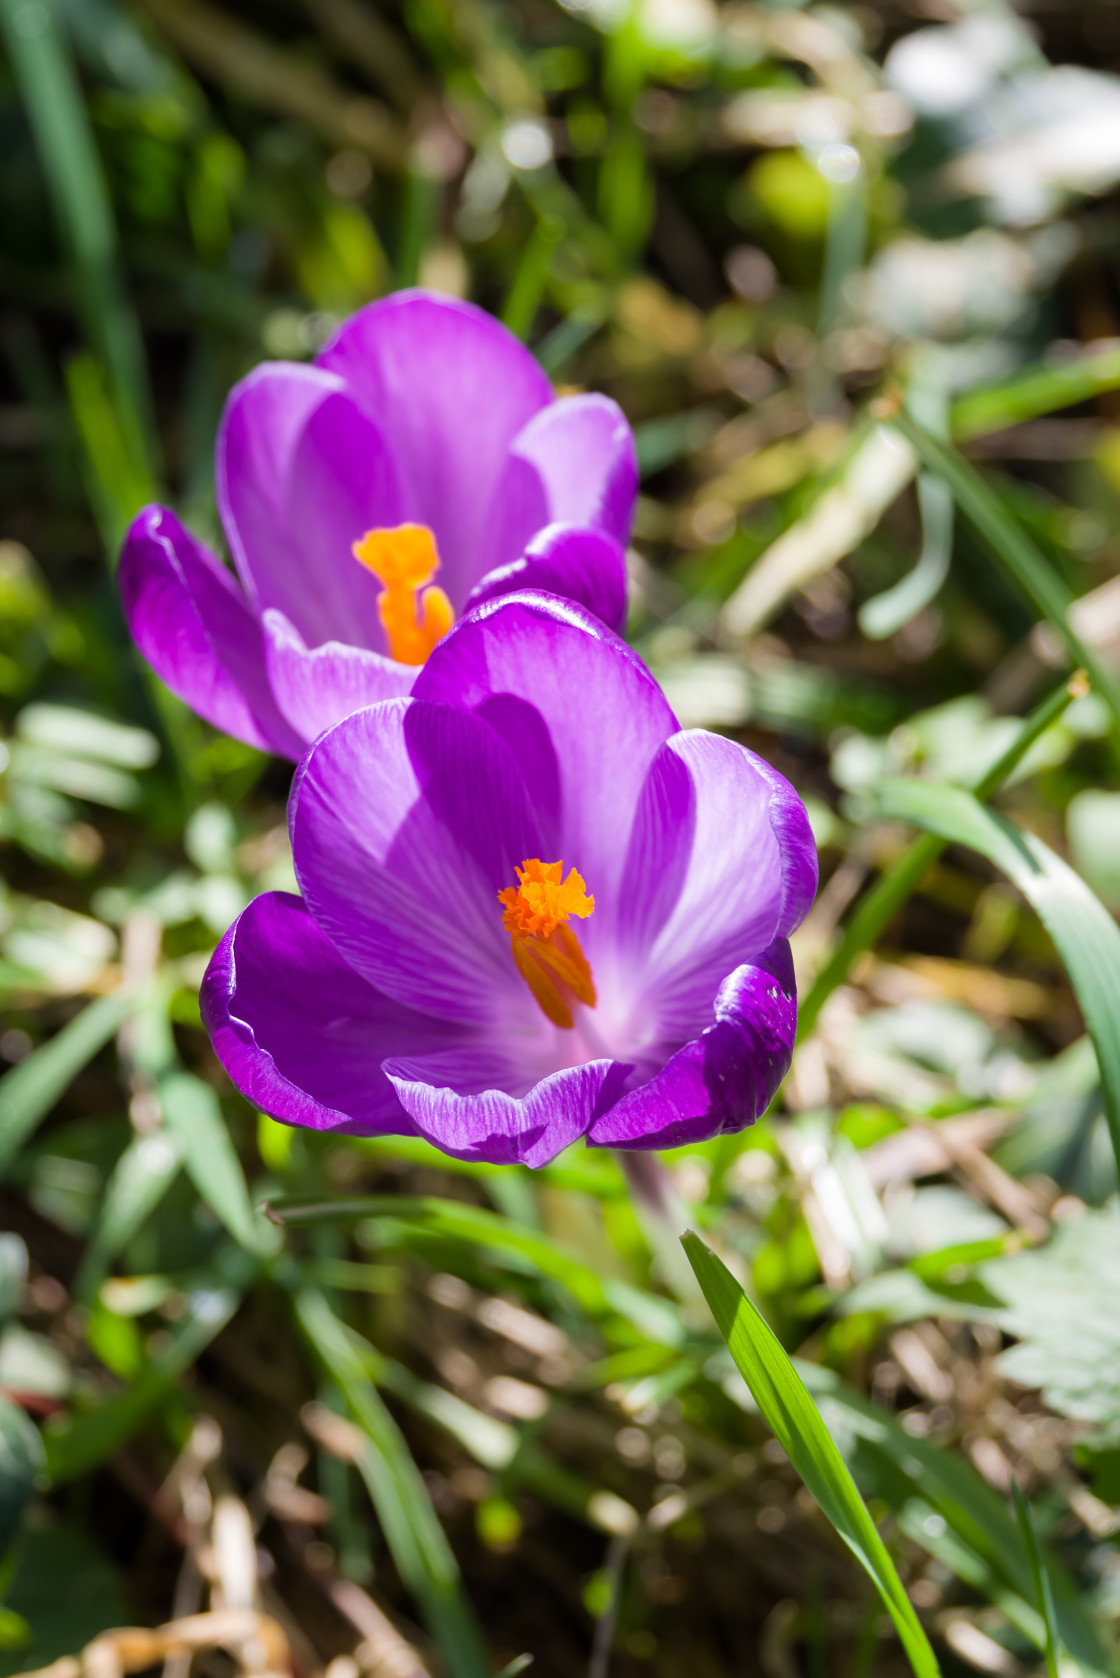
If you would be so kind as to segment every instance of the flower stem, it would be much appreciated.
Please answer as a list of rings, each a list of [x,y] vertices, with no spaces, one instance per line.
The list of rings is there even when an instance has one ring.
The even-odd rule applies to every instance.
[[[689,1227],[689,1216],[664,1165],[653,1151],[615,1150],[615,1156],[625,1176],[633,1209],[653,1256],[653,1265],[661,1280],[682,1303],[693,1302],[700,1297],[694,1275],[680,1244],[681,1237]]]

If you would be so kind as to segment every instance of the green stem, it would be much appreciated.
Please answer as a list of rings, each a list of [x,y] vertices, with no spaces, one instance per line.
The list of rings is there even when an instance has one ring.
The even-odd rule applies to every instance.
[[[865,951],[872,947],[945,849],[945,841],[933,834],[922,834],[886,870],[855,911],[834,951],[815,979],[799,1010],[798,1039],[810,1035],[830,994],[845,981],[854,962]],[[973,791],[981,801],[990,798],[1008,779],[1038,738],[1058,721],[1073,700],[1086,692],[1084,675],[1080,672],[1049,695],[1027,718],[1015,740],[974,785]]]
[[[689,1222],[688,1214],[663,1163],[653,1151],[615,1149],[615,1155],[625,1178],[633,1210],[652,1253],[655,1267],[662,1281],[683,1304],[700,1298],[698,1286],[680,1244]]]

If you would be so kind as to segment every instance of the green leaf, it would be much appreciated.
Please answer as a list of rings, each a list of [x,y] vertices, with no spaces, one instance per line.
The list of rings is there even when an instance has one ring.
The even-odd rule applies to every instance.
[[[43,1525],[28,1523],[20,1538],[14,1575],[9,1591],[5,1593],[5,1608],[22,1617],[24,1627],[13,1626],[11,1630],[24,1633],[14,1647],[0,1647],[0,1678],[40,1669],[60,1659],[71,1658],[101,1632],[127,1624],[134,1616],[117,1571],[106,1554],[107,1546],[76,1526],[65,1525],[47,1515]]]
[[[136,993],[120,989],[92,1003],[24,1061],[0,1077],[0,1179],[6,1172],[27,1138],[58,1101],[79,1071],[101,1050],[140,1001]]]
[[[228,1323],[240,1303],[240,1291],[232,1286],[198,1288],[188,1296],[186,1319],[174,1329],[170,1345],[143,1370],[131,1383],[92,1410],[50,1422],[44,1431],[47,1470],[53,1486],[87,1473],[118,1450],[139,1429],[173,1383],[195,1362],[205,1348]]]
[[[28,1270],[28,1252],[24,1242],[18,1235],[5,1233],[0,1235],[0,1330],[18,1309]]]
[[[905,412],[892,422],[922,458],[924,466],[948,483],[956,502],[1020,591],[1049,622],[1065,645],[1075,665],[1083,667],[1091,677],[1093,687],[1111,711],[1114,723],[1120,727],[1120,687],[1112,673],[1074,631],[1066,614],[1075,597],[1027,533],[1009,513],[992,487],[951,445],[941,442]]]
[[[1052,1595],[1049,1580],[1040,1551],[1029,1505],[1017,1482],[1012,1480],[1012,1490],[1016,1513],[1028,1560],[1035,1589],[1036,1603],[1045,1625],[1046,1641],[1045,1652],[1048,1678],[1059,1678],[1058,1647]]]
[[[1111,346],[1062,363],[1037,365],[1020,370],[1011,381],[971,390],[955,400],[951,412],[951,430],[957,440],[966,440],[1074,405],[1120,387],[1120,350]]]
[[[844,1461],[808,1391],[773,1332],[730,1272],[695,1234],[683,1236],[685,1250],[722,1335],[765,1420],[824,1513],[879,1590],[918,1678],[931,1678],[939,1672],[938,1662],[893,1564]]]
[[[489,1678],[491,1667],[475,1617],[463,1593],[457,1562],[433,1509],[428,1490],[397,1426],[371,1383],[363,1352],[371,1350],[334,1315],[321,1292],[307,1289],[296,1297],[296,1313],[302,1330],[323,1367],[342,1392],[354,1418],[370,1444],[356,1464],[367,1486],[398,1572],[422,1608],[429,1630],[440,1645],[450,1678]]]
[[[56,222],[73,270],[74,289],[89,344],[108,374],[127,453],[132,506],[122,502],[112,508],[113,523],[120,524],[152,495],[151,464],[156,436],[143,344],[135,312],[122,281],[112,207],[84,99],[63,32],[58,28],[53,5],[42,0],[30,29],[22,0],[0,0],[0,25],[39,154]]]
[[[903,1533],[1002,1610],[1012,1624],[1041,1649],[1045,1645],[1045,1629],[1038,1613],[1026,1554],[1003,1500],[962,1456],[907,1433],[895,1416],[849,1389],[831,1369],[798,1361],[797,1366],[864,1493],[884,1500],[895,1512]],[[1053,1556],[1047,1558],[1062,1641],[1083,1672],[1097,1674],[1115,1672],[1077,1584]]]
[[[174,1132],[164,1130],[155,1134],[135,1137],[120,1156],[109,1180],[73,1291],[80,1300],[88,1301],[95,1292],[113,1259],[120,1253],[159,1203],[182,1164],[184,1145]]]
[[[1020,1342],[1002,1354],[1001,1369],[1018,1384],[1040,1389],[1048,1405],[1063,1415],[1120,1429],[1120,1316],[1115,1305],[1120,1293],[1120,1218],[1112,1207],[1101,1211],[1088,1211],[1070,1222],[1059,1225],[1047,1246],[993,1259],[979,1269],[985,1287],[1003,1303],[997,1321]]]
[[[668,1300],[601,1273],[568,1248],[537,1231],[467,1203],[430,1197],[388,1197],[380,1196],[310,1202],[279,1198],[270,1202],[270,1215],[284,1225],[383,1217],[406,1226],[516,1259],[518,1267],[563,1284],[582,1310],[595,1317],[618,1315],[630,1323],[644,1338],[679,1348],[687,1338],[677,1310]]]
[[[969,791],[913,779],[883,782],[879,793],[884,814],[975,850],[1001,869],[1026,897],[1045,926],[1066,967],[1096,1051],[1101,1074],[1104,1105],[1116,1156],[1120,1162],[1120,1019],[1116,1008],[1120,990],[1120,928],[1079,876],[1037,838],[981,804]]]
[[[6,1550],[16,1530],[23,1508],[33,1489],[44,1464],[44,1454],[40,1435],[21,1408],[0,1398],[0,1556]]]
[[[181,1148],[186,1169],[199,1194],[232,1235],[247,1251],[259,1252],[269,1233],[267,1226],[254,1212],[244,1174],[223,1118],[217,1096],[210,1086],[186,1073],[174,1073],[161,1080],[157,1088],[168,1131]]]

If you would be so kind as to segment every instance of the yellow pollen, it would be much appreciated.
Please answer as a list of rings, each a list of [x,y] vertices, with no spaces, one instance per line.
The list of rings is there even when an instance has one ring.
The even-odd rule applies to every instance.
[[[572,867],[564,879],[562,861],[546,863],[529,858],[516,870],[519,886],[505,888],[496,895],[503,906],[503,925],[510,934],[512,954],[516,965],[545,1016],[559,1028],[573,1028],[572,1000],[594,1008],[597,998],[591,971],[576,935],[567,923],[571,914],[586,919],[596,907],[578,871]]]
[[[396,528],[371,528],[351,547],[355,558],[372,572],[384,586],[378,598],[379,613],[388,641],[391,658],[408,665],[421,665],[455,622],[450,600],[441,588],[426,585],[441,566],[433,534],[426,526],[406,523]]]

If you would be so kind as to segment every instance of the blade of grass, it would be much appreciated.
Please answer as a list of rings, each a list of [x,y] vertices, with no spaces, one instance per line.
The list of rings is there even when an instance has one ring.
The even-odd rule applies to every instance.
[[[645,1338],[667,1346],[680,1347],[686,1338],[677,1310],[668,1300],[601,1273],[571,1250],[533,1229],[513,1223],[504,1217],[466,1203],[430,1197],[386,1197],[382,1196],[309,1202],[276,1199],[268,1204],[268,1216],[282,1225],[382,1218],[425,1233],[516,1258],[519,1266],[563,1285],[583,1311],[596,1318],[612,1315],[624,1318]]]
[[[513,333],[524,341],[529,337],[545,292],[554,252],[565,232],[564,224],[552,217],[542,217],[526,245],[513,277],[502,309],[501,320]]]
[[[18,0],[0,0],[0,25],[32,129],[58,227],[72,266],[74,298],[82,317],[86,338],[108,375],[117,414],[135,474],[151,483],[154,476],[153,442],[155,431],[143,346],[138,324],[120,277],[115,221],[85,105],[64,37],[48,0],[31,7]]]
[[[1120,927],[1079,876],[1035,836],[985,807],[972,792],[916,779],[885,782],[879,791],[884,814],[922,828],[944,841],[976,850],[1003,872],[1030,902],[1061,956],[1078,999],[1098,1059],[1104,1108],[1116,1157],[1120,1162],[1120,1022],[1116,1008],[1120,990]]]
[[[47,1469],[53,1487],[81,1476],[112,1456],[140,1428],[165,1397],[170,1387],[195,1363],[204,1349],[230,1321],[240,1302],[240,1291],[225,1286],[199,1288],[187,1298],[187,1319],[173,1330],[171,1344],[125,1387],[93,1409],[49,1423],[44,1432]]]
[[[765,1420],[834,1529],[859,1561],[878,1590],[894,1622],[917,1678],[935,1678],[940,1670],[931,1645],[843,1459],[805,1385],[767,1323],[726,1267],[693,1232],[683,1236],[683,1245],[721,1333]]]
[[[0,1558],[4,1554],[17,1528],[24,1507],[42,1470],[44,1457],[39,1433],[21,1408],[5,1399],[0,1399]]]
[[[1029,1567],[1013,1521],[1004,1502],[966,1458],[906,1432],[897,1417],[852,1390],[829,1368],[794,1360],[857,1480],[869,1495],[884,1501],[894,1512],[904,1535],[997,1605],[1015,1627],[1041,1650],[1044,1646],[1045,1630],[1035,1606]],[[1046,1558],[1064,1645],[1083,1672],[1101,1677],[1114,1671],[1079,1585],[1052,1554]]]
[[[151,1215],[172,1183],[182,1161],[182,1150],[177,1138],[161,1133],[134,1137],[116,1163],[109,1181],[74,1284],[74,1296],[84,1303],[90,1302],[105,1276],[109,1266]]]
[[[1110,710],[1115,724],[1120,728],[1120,687],[1110,670],[1106,668],[1070,625],[1068,611],[1074,597],[1032,540],[1008,512],[991,486],[952,446],[939,440],[904,410],[893,418],[892,424],[914,448],[927,468],[947,482],[959,507],[1020,590],[1057,632],[1075,664],[1086,668],[1094,688]]]
[[[998,385],[972,390],[957,399],[951,410],[951,433],[956,440],[968,440],[1079,403],[1120,387],[1120,349],[1112,346],[1054,366],[1036,365],[1022,370],[1014,378]]]
[[[370,1444],[356,1465],[365,1480],[399,1574],[420,1605],[429,1629],[440,1646],[451,1678],[489,1678],[490,1668],[480,1630],[462,1588],[457,1562],[433,1509],[426,1486],[396,1424],[371,1382],[359,1351],[344,1324],[332,1312],[325,1297],[315,1289],[304,1289],[296,1296],[295,1307],[300,1328],[325,1371],[341,1390],[354,1418]]]
[[[444,182],[414,163],[408,169],[404,186],[394,276],[396,287],[403,289],[417,285],[424,253],[438,232],[440,207],[444,191]]]
[[[140,1000],[136,993],[120,989],[89,1004],[86,1008],[20,1064],[0,1077],[0,1179],[5,1173],[29,1136],[55,1105],[77,1074],[107,1043]]]
[[[1030,1507],[1017,1482],[1012,1480],[1013,1499],[1034,1586],[1037,1606],[1045,1626],[1045,1653],[1048,1678],[1059,1678],[1058,1648],[1053,1599],[1049,1580],[1039,1548]]]
[[[923,546],[917,565],[893,587],[865,603],[859,614],[860,629],[871,639],[882,640],[894,634],[936,597],[949,572],[953,537],[953,499],[947,485],[931,473],[921,473],[916,484],[923,527]]]
[[[225,1124],[216,1095],[209,1085],[186,1073],[173,1073],[158,1084],[159,1098],[170,1135],[182,1150],[185,1167],[199,1194],[243,1248],[258,1253],[271,1232],[266,1222],[254,1213],[241,1164]]]
[[[855,960],[866,950],[872,948],[944,850],[946,841],[928,833],[913,842],[890,866],[858,905],[833,953],[815,979],[799,1009],[798,1040],[810,1034],[829,995],[845,981]],[[992,796],[1010,777],[1039,737],[1057,722],[1074,699],[1086,691],[1079,674],[1053,692],[1029,715],[1012,744],[977,782],[973,793],[982,801]]]
[[[90,353],[82,352],[71,356],[64,370],[72,414],[84,454],[83,465],[87,491],[110,563],[114,565],[130,519],[154,496],[151,480],[135,459],[107,383],[101,362]]]

